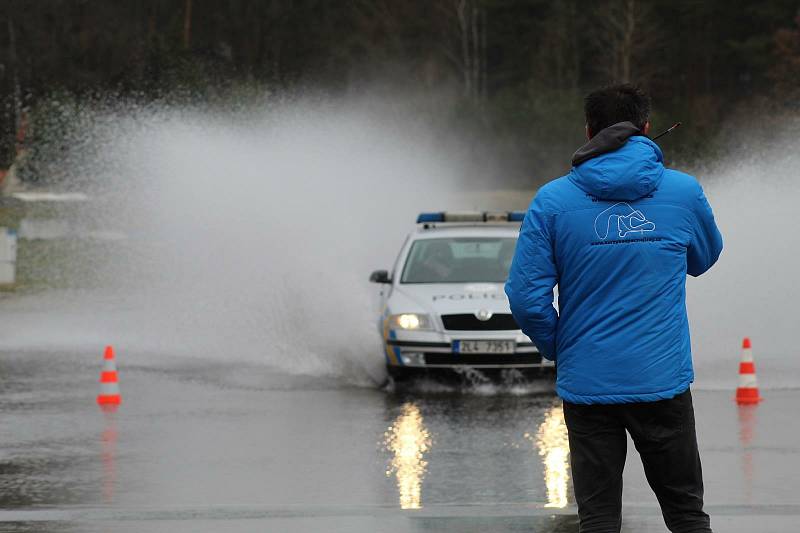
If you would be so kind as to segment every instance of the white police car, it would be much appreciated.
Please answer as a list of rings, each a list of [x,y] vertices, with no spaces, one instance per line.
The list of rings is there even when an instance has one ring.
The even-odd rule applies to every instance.
[[[539,371],[553,367],[552,363],[543,359],[529,338],[523,334],[514,320],[503,288],[512,260],[523,212],[490,212],[458,213],[421,213],[417,220],[418,228],[407,237],[392,271],[378,270],[371,274],[370,281],[383,284],[380,295],[383,312],[379,323],[389,375],[399,377],[432,369],[464,370],[468,368],[492,370],[514,369]]]

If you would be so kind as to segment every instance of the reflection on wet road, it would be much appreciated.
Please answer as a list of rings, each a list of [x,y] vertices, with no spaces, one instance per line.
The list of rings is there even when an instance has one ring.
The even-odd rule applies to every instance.
[[[99,354],[0,353],[0,414],[0,531],[170,531],[232,531],[267,529],[285,531],[529,531],[537,533],[577,532],[567,438],[560,402],[551,395],[514,390],[468,390],[440,388],[424,391],[386,391],[342,386],[328,380],[286,376],[258,366],[131,354],[119,357],[125,379],[125,403],[115,415],[104,414],[94,405]],[[763,524],[780,524],[800,516],[794,496],[800,488],[796,473],[800,455],[793,429],[797,391],[771,391],[769,401],[749,411],[738,411],[729,394],[696,391],[695,397],[709,508],[722,530],[735,532],[748,521],[731,512],[772,516]],[[625,474],[626,533],[664,530],[636,454],[631,452]]]
[[[752,503],[752,497],[754,474],[753,452],[752,447],[754,436],[757,412],[760,407],[759,405],[737,405],[737,412],[739,424],[739,439],[742,450],[741,460],[742,464],[742,471],[745,484],[745,499],[748,503]]]
[[[105,428],[101,436],[102,450],[103,474],[103,499],[105,503],[113,503],[116,480],[116,473],[115,458],[117,442],[116,414],[111,412],[104,413],[105,423]]]
[[[400,413],[384,435],[384,448],[392,453],[389,470],[385,474],[395,477],[399,494],[400,509],[418,509],[422,507],[422,487],[428,464],[424,457],[433,444],[430,433],[427,429],[419,408],[414,402],[403,403]],[[565,508],[569,503],[568,495],[569,479],[569,450],[567,432],[561,405],[557,403],[546,410],[536,433],[524,432],[523,437],[531,442],[542,463],[543,477],[546,489],[546,501],[543,507],[552,508]]]
[[[411,403],[407,403],[402,406],[402,411],[393,424],[384,435],[385,448],[393,454],[391,461],[391,467],[386,473],[388,477],[392,475],[396,477],[401,509],[417,509],[421,507],[422,482],[426,473],[427,463],[424,458],[431,445],[430,435],[426,429],[418,407]]]
[[[568,436],[562,408],[560,404],[550,408],[545,414],[545,418],[540,425],[535,437],[527,432],[524,436],[533,441],[537,447],[544,464],[544,476],[547,493],[547,502],[545,507],[562,508],[566,507],[569,503],[567,494],[569,482],[569,451]]]

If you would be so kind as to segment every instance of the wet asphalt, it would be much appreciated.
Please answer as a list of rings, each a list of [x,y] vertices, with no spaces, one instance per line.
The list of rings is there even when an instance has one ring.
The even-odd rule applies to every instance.
[[[578,532],[561,405],[546,382],[514,387],[466,387],[425,383],[399,389],[352,387],[329,377],[288,376],[258,365],[128,352],[117,350],[123,405],[113,414],[101,412],[95,403],[102,354],[49,351],[0,351],[0,531],[138,532],[273,531],[524,531],[542,533]],[[800,390],[763,391],[767,401],[755,407],[738,408],[732,400],[732,391],[694,391],[699,438],[706,480],[706,502],[716,531],[796,532],[800,518],[800,458],[796,416]],[[632,446],[625,474],[625,532],[666,532]]]

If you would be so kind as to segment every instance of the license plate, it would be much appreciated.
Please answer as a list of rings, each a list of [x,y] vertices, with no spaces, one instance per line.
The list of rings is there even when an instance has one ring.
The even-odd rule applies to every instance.
[[[510,354],[515,352],[515,341],[507,340],[461,340],[459,341],[453,341],[453,351],[457,353],[502,354]]]

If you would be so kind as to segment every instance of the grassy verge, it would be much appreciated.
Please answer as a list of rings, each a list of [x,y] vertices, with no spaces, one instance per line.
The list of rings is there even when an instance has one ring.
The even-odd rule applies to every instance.
[[[0,293],[36,291],[51,288],[72,288],[96,285],[102,276],[103,269],[109,256],[111,243],[74,237],[46,239],[19,239],[17,243],[17,258],[16,283],[9,285],[0,285]],[[22,220],[28,218],[44,219],[68,216],[70,212],[74,212],[74,208],[44,203],[29,203],[9,198],[0,198],[0,226],[19,230]]]

